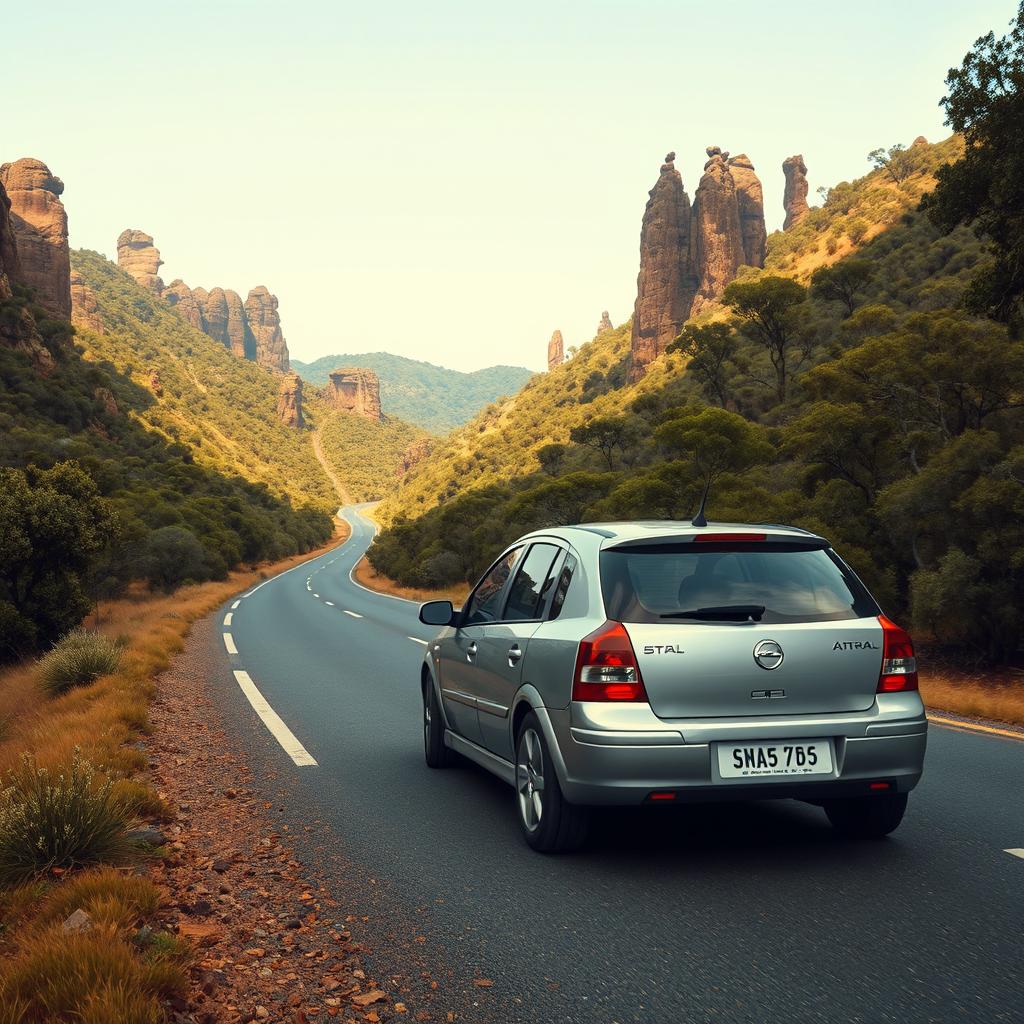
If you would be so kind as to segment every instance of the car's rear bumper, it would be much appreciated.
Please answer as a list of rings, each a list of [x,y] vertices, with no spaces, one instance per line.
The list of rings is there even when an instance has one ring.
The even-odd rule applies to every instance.
[[[560,782],[567,799],[574,803],[599,805],[644,803],[652,793],[672,793],[674,802],[793,798],[816,801],[874,793],[871,784],[887,783],[886,792],[909,792],[920,780],[927,742],[927,721],[919,700],[890,703],[865,714],[797,719],[752,719],[685,724],[674,728],[659,720],[646,720],[642,714],[597,723],[580,704],[546,713],[557,750],[554,754]],[[716,742],[749,742],[827,737],[832,743],[834,762],[832,775],[820,777],[768,777],[756,780],[722,778],[717,771]],[[616,725],[620,728],[594,728],[599,724]]]

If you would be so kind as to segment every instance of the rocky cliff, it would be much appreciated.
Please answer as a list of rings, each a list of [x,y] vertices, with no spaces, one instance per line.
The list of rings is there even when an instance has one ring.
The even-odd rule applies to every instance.
[[[697,282],[690,256],[691,207],[680,173],[674,167],[675,153],[670,151],[660,169],[659,179],[649,194],[641,229],[640,264],[632,330],[630,379],[635,381],[646,372],[646,366],[656,358],[677,335],[690,310],[697,288]]]
[[[600,335],[615,328],[610,319],[608,311],[602,311],[601,318],[595,334]]]
[[[302,381],[298,374],[290,373],[283,377],[280,384],[277,411],[278,418],[287,426],[297,429],[302,429],[304,425],[302,406]]]
[[[21,282],[33,289],[38,303],[53,317],[63,320],[71,320],[70,260],[66,211],[60,198],[64,188],[63,182],[51,173],[47,165],[33,158],[23,158],[0,166],[0,179],[9,200],[9,223],[17,249]]]
[[[410,444],[401,457],[397,471],[397,477],[402,478],[414,467],[426,459],[432,453],[434,440],[426,436],[418,439]]]
[[[118,266],[129,274],[141,285],[158,294],[163,292],[164,285],[157,272],[163,262],[160,256],[160,251],[155,247],[153,237],[140,230],[134,229],[125,229],[117,239],[117,258]]]
[[[267,288],[261,285],[251,290],[244,304],[244,311],[248,327],[252,334],[255,342],[255,359],[257,363],[272,369],[284,372],[289,370],[289,354],[281,328],[277,297],[271,294]]]
[[[329,374],[328,383],[322,391],[323,398],[334,408],[343,412],[378,421],[382,420],[380,401],[380,385],[378,375],[370,369],[353,367],[337,368]]]
[[[103,321],[95,294],[77,270],[72,270],[70,276],[71,303],[72,303],[71,321],[77,327],[103,334],[105,329]]]
[[[806,178],[807,168],[801,155],[795,155],[784,160],[782,167],[785,177],[785,183],[783,204],[786,214],[782,230],[787,230],[799,222],[807,213],[809,208],[807,203],[808,183]]]
[[[547,358],[548,370],[550,371],[561,365],[564,361],[564,344],[562,334],[560,330],[555,330],[549,340],[547,352]]]
[[[634,313],[629,380],[635,381],[644,375],[647,367],[677,335],[686,320],[717,301],[742,265],[763,267],[766,253],[766,234],[761,183],[745,153],[732,158],[718,147],[708,147],[706,165],[691,206],[680,175],[674,166],[675,153],[669,153],[647,203],[641,228],[640,264]]]
[[[288,372],[290,368],[287,345],[282,331],[277,298],[263,285],[253,288],[244,302],[236,291],[216,287],[208,291],[202,287],[190,288],[180,277],[165,287],[156,272],[163,262],[151,236],[136,229],[126,229],[117,240],[118,265],[139,283],[163,297],[187,323],[222,344],[238,357],[254,361],[272,370]]]

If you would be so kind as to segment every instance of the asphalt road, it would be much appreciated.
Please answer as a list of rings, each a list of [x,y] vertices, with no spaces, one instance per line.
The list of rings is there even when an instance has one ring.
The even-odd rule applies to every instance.
[[[255,777],[306,858],[324,873],[351,911],[369,917],[362,933],[375,976],[407,991],[410,1008],[427,1005],[432,1019],[558,1022],[837,1021],[879,1022],[1024,1021],[1024,859],[1003,851],[1024,848],[1024,745],[1022,741],[932,726],[925,774],[899,832],[883,842],[857,843],[836,838],[819,809],[788,801],[607,813],[586,851],[561,858],[536,855],[519,838],[511,790],[473,765],[431,772],[422,757],[419,667],[430,629],[417,623],[416,605],[365,591],[348,574],[371,540],[371,526],[352,509],[345,512],[355,528],[346,545],[265,583],[219,612],[237,656],[220,645],[210,651],[210,679],[229,728],[250,750]],[[297,765],[260,720],[236,680],[234,670],[245,671],[297,743],[316,764]]]

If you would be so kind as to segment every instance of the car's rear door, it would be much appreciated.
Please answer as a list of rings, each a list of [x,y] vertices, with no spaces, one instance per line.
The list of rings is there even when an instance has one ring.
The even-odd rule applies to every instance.
[[[489,750],[509,760],[512,756],[509,716],[512,700],[520,686],[524,659],[530,640],[542,621],[557,574],[557,568],[564,555],[564,549],[554,541],[533,542],[518,564],[513,580],[506,594],[500,620],[484,626],[477,642],[476,671],[473,675],[481,741]]]
[[[481,670],[480,656],[488,625],[499,619],[513,571],[523,551],[523,546],[516,546],[503,554],[485,574],[467,600],[456,628],[446,637],[441,646],[440,688],[446,719],[455,731],[468,740],[479,744],[481,740],[477,711],[478,676]]]

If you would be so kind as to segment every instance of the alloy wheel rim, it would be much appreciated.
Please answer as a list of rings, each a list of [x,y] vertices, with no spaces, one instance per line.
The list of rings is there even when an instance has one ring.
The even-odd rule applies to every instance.
[[[533,832],[540,826],[543,814],[544,768],[544,755],[539,735],[532,727],[524,731],[519,744],[516,769],[516,786],[521,819],[528,831]]]
[[[431,722],[432,718],[429,698],[425,696],[424,703],[424,729],[425,741],[429,743],[431,727]]]

